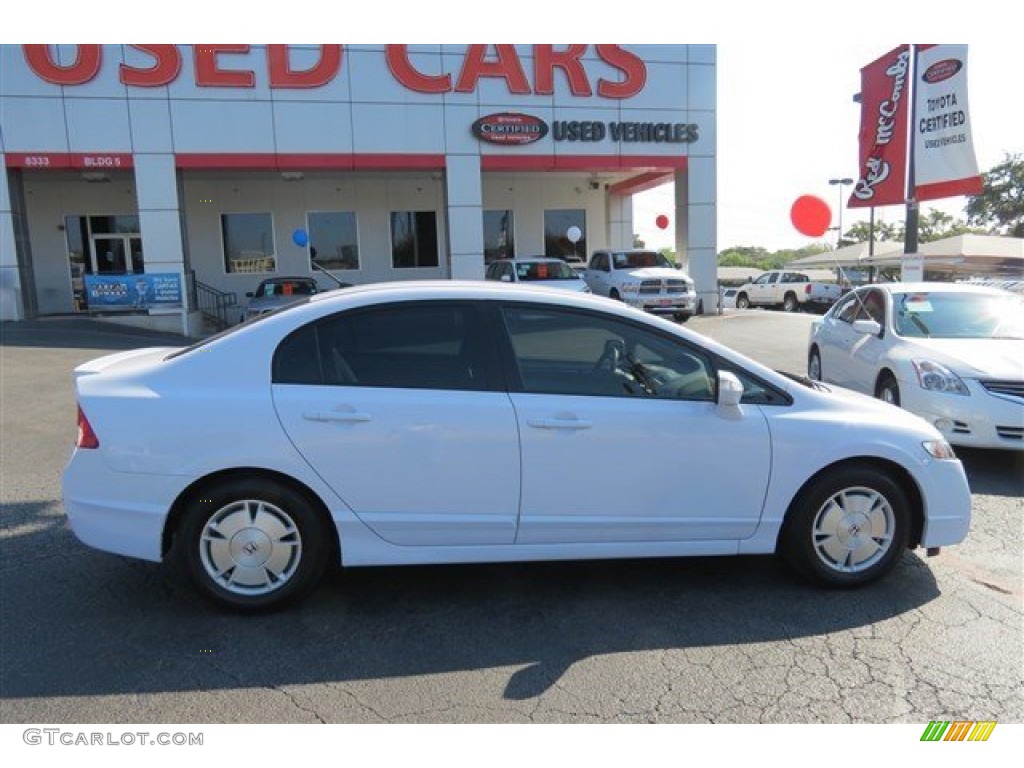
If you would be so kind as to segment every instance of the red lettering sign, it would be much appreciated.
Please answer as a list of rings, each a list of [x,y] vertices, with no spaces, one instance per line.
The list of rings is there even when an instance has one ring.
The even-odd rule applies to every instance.
[[[474,92],[481,77],[503,78],[506,82],[509,92],[515,94],[530,94],[531,90],[514,46],[507,44],[494,45],[497,57],[492,61],[485,61],[488,45],[468,45],[462,69],[455,87],[456,92]]]
[[[422,93],[446,93],[451,91],[451,74],[433,75],[425,75],[414,68],[409,60],[406,45],[386,45],[386,58],[389,69],[398,82],[408,89]]]
[[[597,89],[598,95],[606,98],[621,99],[629,98],[641,92],[646,84],[647,73],[644,61],[634,54],[624,50],[619,45],[597,45],[596,49],[600,58],[608,64],[623,72],[625,76],[624,80],[615,82],[599,79]]]
[[[74,63],[69,66],[60,66],[52,60],[49,45],[22,45],[25,59],[30,68],[43,80],[58,85],[78,85],[91,81],[99,73],[102,57],[100,44],[77,45],[77,55]]]
[[[141,87],[158,87],[170,84],[177,78],[181,70],[182,60],[177,46],[169,44],[157,45],[133,45],[132,47],[153,57],[154,61],[153,66],[146,68],[137,68],[122,63],[119,67],[120,82],[126,85]]]
[[[254,87],[255,75],[251,70],[223,70],[219,68],[217,58],[221,54],[247,54],[251,47],[246,44],[199,45],[194,46],[194,55],[196,75],[196,85],[202,87]]]
[[[317,88],[330,82],[340,71],[342,59],[342,45],[320,45],[320,55],[316,64],[305,70],[291,70],[288,45],[269,44],[267,48],[269,81],[271,88]]]
[[[563,70],[567,78],[572,95],[586,97],[592,95],[592,90],[580,59],[586,52],[588,45],[570,45],[567,50],[556,52],[552,45],[536,45],[534,49],[534,66],[535,94],[551,95],[554,91],[554,72],[556,68]]]

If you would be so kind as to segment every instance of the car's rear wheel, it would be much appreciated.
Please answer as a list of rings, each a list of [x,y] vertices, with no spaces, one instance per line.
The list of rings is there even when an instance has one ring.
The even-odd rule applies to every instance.
[[[780,552],[796,571],[811,581],[825,586],[843,588],[860,586],[879,579],[893,569],[908,543],[911,520],[910,506],[905,492],[887,472],[874,467],[845,466],[828,472],[815,480],[799,494],[788,512],[780,542]]]
[[[290,487],[266,478],[254,477],[227,481],[195,496],[189,501],[182,524],[180,541],[185,568],[204,593],[223,605],[240,610],[263,611],[281,608],[306,596],[320,581],[327,565],[328,539],[319,515],[307,499]]]
[[[790,313],[795,312],[800,308],[795,295],[791,293],[787,293],[784,298],[783,305],[783,310]]]
[[[808,376],[811,380],[818,381],[822,381],[822,371],[820,354],[818,349],[815,347],[810,350],[808,361]]]
[[[875,396],[879,399],[896,406],[900,406],[900,392],[898,384],[894,376],[890,372],[885,372],[880,376],[876,387]]]

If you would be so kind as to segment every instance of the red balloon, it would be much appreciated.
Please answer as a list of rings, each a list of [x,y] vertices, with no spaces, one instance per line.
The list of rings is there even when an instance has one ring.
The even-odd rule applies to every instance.
[[[656,224],[659,229],[665,229],[668,227],[669,221],[668,217],[662,214],[656,217]]]
[[[812,195],[802,195],[792,205],[790,216],[793,225],[800,233],[812,237],[819,237],[827,231],[831,222],[832,214],[831,210],[826,202],[820,198]]]

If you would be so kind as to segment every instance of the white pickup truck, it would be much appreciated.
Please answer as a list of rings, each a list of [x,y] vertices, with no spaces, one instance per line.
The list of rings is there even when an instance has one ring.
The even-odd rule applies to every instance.
[[[739,310],[757,306],[766,307],[778,307],[790,313],[803,309],[815,309],[823,312],[833,305],[843,294],[843,289],[837,284],[818,282],[812,282],[807,274],[793,271],[775,270],[764,273],[755,280],[745,284],[738,289],[735,296],[735,305]]]
[[[646,250],[599,250],[594,252],[583,275],[585,281],[594,294],[612,298],[654,314],[671,315],[676,321],[684,322],[696,313],[696,296],[693,279],[677,268],[662,253]]]

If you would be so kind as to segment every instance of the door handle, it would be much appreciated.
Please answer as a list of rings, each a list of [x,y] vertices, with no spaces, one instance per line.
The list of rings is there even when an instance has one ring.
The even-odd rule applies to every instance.
[[[528,425],[532,427],[543,429],[566,429],[575,430],[588,429],[592,427],[592,422],[586,420],[570,419],[548,418],[528,419]]]
[[[302,418],[306,420],[322,422],[333,422],[350,423],[367,422],[372,419],[371,414],[356,412],[335,412],[306,412],[302,414]]]

